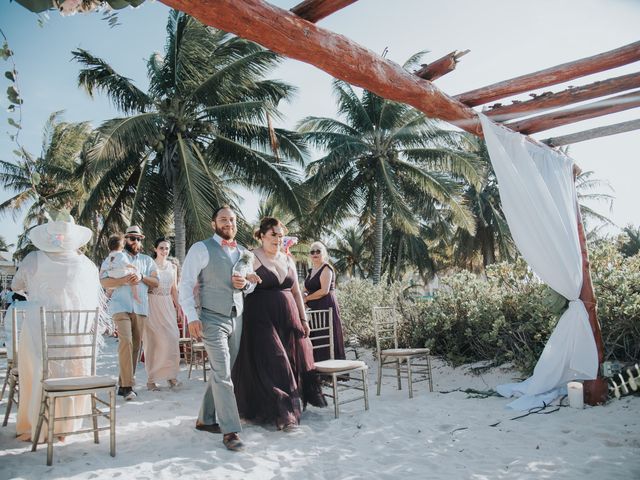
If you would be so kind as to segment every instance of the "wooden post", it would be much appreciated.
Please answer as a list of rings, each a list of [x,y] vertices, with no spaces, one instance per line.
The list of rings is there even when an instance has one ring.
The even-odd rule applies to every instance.
[[[597,317],[597,305],[592,283],[590,271],[590,266],[585,233],[580,214],[578,212],[578,232],[582,257],[583,283],[579,298],[582,300],[589,315],[589,321],[596,345],[598,358],[598,369],[597,378],[593,380],[587,380],[583,382],[585,403],[592,405],[598,405],[606,402],[608,394],[608,385],[606,379],[602,378],[600,374],[600,368],[604,358],[604,349],[600,326]]]

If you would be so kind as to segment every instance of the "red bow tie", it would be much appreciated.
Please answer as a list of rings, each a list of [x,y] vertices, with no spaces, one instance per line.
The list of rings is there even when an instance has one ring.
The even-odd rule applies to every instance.
[[[221,243],[222,246],[227,246],[231,248],[236,248],[237,246],[237,242],[234,240],[229,240],[223,239]]]

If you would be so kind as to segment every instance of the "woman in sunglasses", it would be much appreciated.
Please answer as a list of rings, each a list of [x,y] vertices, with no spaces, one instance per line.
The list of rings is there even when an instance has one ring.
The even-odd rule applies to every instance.
[[[307,306],[312,310],[333,309],[333,321],[334,351],[335,359],[345,359],[345,355],[343,335],[339,309],[335,292],[335,280],[336,276],[333,268],[328,262],[328,256],[326,248],[321,242],[317,242],[312,243],[309,251],[312,267],[309,271],[304,283],[305,290],[304,299]],[[319,348],[314,351],[314,358],[316,362],[330,359],[330,355],[329,348]]]

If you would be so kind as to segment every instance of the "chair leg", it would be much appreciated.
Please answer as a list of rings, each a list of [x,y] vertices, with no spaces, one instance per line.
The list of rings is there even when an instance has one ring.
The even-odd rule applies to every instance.
[[[339,416],[339,403],[337,385],[337,376],[334,372],[332,375],[332,383],[333,397],[334,409],[334,413],[336,420]]]
[[[96,394],[91,394],[91,403],[92,419],[94,434],[94,443],[99,444],[98,420],[97,416],[99,412],[96,406]]]
[[[10,374],[12,367],[12,362],[8,361],[7,361],[7,369],[3,384],[2,391],[0,394],[0,402],[1,402],[4,396],[5,390],[9,383]]]
[[[38,440],[39,439],[43,424],[47,407],[47,398],[43,396],[41,400],[40,408],[37,425],[36,426],[35,433],[32,439],[32,452],[36,452]]]
[[[363,369],[364,370],[361,370],[363,385],[364,401],[365,406],[365,410],[369,410],[368,389],[368,378],[367,371]]]
[[[193,351],[191,351],[189,365],[188,377],[190,380],[192,371],[193,365]]]
[[[396,361],[397,380],[398,384],[398,390],[400,390],[402,389],[401,380],[401,372],[400,361],[399,357]]]
[[[9,386],[8,401],[5,413],[5,416],[2,425],[3,427],[7,425],[10,413],[12,408],[12,404],[14,403],[15,385],[15,377],[11,376],[9,380]]]
[[[207,352],[201,352],[202,363],[203,371],[203,380],[206,384],[207,380],[207,370],[206,363],[208,359],[206,353]]]
[[[110,411],[109,415],[110,429],[110,455],[115,458],[116,452],[116,418],[115,420],[116,412],[116,393],[115,388],[110,391]]]
[[[381,391],[382,370],[383,366],[383,358],[381,355],[378,361],[377,384],[377,396],[379,396]]]
[[[50,399],[49,408],[48,432],[47,447],[47,466],[52,466],[53,450],[53,441],[55,425],[55,403],[56,398],[54,397]],[[37,443],[37,437],[36,440]]]
[[[407,367],[408,386],[409,392],[409,398],[413,398],[413,390],[412,383],[413,385],[412,376],[412,371],[411,358],[409,357],[406,359]]]

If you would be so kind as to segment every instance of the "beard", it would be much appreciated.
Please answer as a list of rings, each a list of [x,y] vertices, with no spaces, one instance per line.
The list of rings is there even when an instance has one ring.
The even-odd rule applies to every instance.
[[[127,242],[124,247],[129,253],[135,256],[136,255],[142,250],[142,246],[140,242],[131,243]]]
[[[232,240],[235,236],[236,230],[232,228],[226,229],[228,230],[223,230],[216,225],[215,228],[215,233],[225,240]]]

